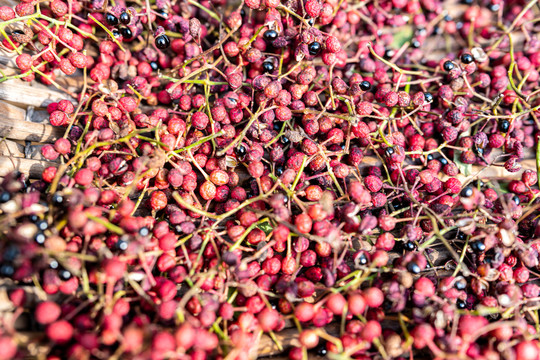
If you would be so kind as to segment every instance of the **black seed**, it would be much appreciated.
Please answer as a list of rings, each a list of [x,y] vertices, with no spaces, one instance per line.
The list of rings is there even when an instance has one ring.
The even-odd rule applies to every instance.
[[[466,302],[460,299],[459,298],[456,302],[456,305],[458,309],[465,309],[467,304],[466,303]]]
[[[416,40],[413,40],[411,45],[412,45],[413,48],[420,48],[421,44],[420,41],[419,41],[415,39]]]
[[[517,205],[521,204],[520,203],[520,198],[516,195],[514,195],[512,199],[515,203]]]
[[[243,7],[240,12],[241,17],[243,17],[247,14],[246,13],[244,9]]]
[[[34,214],[29,216],[29,220],[33,223],[35,223],[39,221],[40,220],[39,216],[38,216]]]
[[[473,194],[473,190],[470,186],[466,186],[468,187],[463,188],[460,194],[463,197],[467,198],[472,196]]]
[[[111,13],[107,13],[106,17],[106,21],[110,26],[114,26],[118,25],[118,18],[112,14]]]
[[[65,281],[69,280],[72,276],[72,275],[68,270],[64,269],[63,269],[59,271],[58,270],[58,274],[60,278],[61,279]]]
[[[415,251],[417,247],[416,248],[416,244],[414,242],[408,241],[409,242],[405,242],[403,246],[406,251]]]
[[[318,42],[315,41],[308,45],[308,50],[311,55],[317,55],[321,49],[321,44]]]
[[[281,136],[280,140],[282,144],[286,145],[290,143],[290,139],[289,138],[285,136]]]
[[[498,127],[499,131],[503,132],[504,133],[508,132],[508,131],[510,127],[510,122],[506,119],[504,119],[499,122]]]
[[[119,19],[122,24],[126,25],[130,23],[131,19],[130,15],[126,12],[122,12]]]
[[[481,241],[476,241],[471,243],[471,249],[475,252],[481,253],[481,252],[485,251],[486,247],[484,243]]]
[[[235,148],[235,154],[240,158],[246,155],[247,150],[246,150],[245,146],[241,145],[239,147]]]
[[[64,202],[64,198],[63,198],[62,194],[58,193],[55,193],[52,198],[52,202],[59,205],[63,203]]]
[[[144,237],[149,235],[150,232],[148,228],[147,227],[143,227],[139,229],[139,235]]]
[[[462,232],[458,232],[457,237],[458,240],[465,240],[466,238],[466,234]]]
[[[161,49],[165,49],[169,47],[170,45],[170,40],[168,36],[164,34],[159,36],[155,39],[155,44],[157,48]]]
[[[452,21],[452,16],[448,15],[447,14],[444,18],[445,21]]]
[[[48,224],[46,220],[41,220],[36,222],[36,225],[40,231],[44,231],[48,228]]]
[[[456,281],[454,285],[454,287],[458,290],[462,290],[466,289],[467,285],[467,282],[463,279],[459,279],[461,280]]]
[[[11,194],[12,193],[5,191],[0,194],[0,203],[5,203],[11,199]]]
[[[371,83],[369,81],[365,80],[363,80],[360,84],[360,86],[361,90],[366,91],[370,90],[371,88]]]
[[[153,71],[157,71],[159,68],[159,66],[157,62],[153,61],[149,63],[151,64],[150,65],[153,70]]]
[[[43,244],[44,243],[46,238],[44,234],[42,233],[38,233],[35,237],[34,239],[36,243],[41,244]]]
[[[443,166],[448,164],[448,162],[446,158],[442,157],[439,159],[439,161]]]
[[[130,28],[126,27],[120,29],[121,33],[125,40],[126,39],[131,39],[133,36],[133,34]]]
[[[449,71],[453,70],[455,66],[453,62],[448,60],[449,61],[446,61],[443,65],[443,67],[445,71]]]
[[[392,156],[390,155],[394,154],[394,149],[393,147],[389,147],[387,148],[386,148],[385,152],[387,156]]]
[[[278,37],[278,35],[277,31],[273,30],[267,30],[263,35],[264,40],[268,42],[272,42],[274,40]]]
[[[59,266],[58,262],[56,260],[52,260],[49,264],[50,268],[55,269],[57,269]]]
[[[469,64],[473,62],[474,60],[473,56],[469,53],[464,53],[466,54],[462,54],[461,59],[461,61],[465,64]]]
[[[275,69],[274,64],[270,61],[266,61],[264,62],[263,62],[262,66],[265,73],[270,73],[274,71]]]
[[[419,266],[416,262],[409,262],[411,263],[407,264],[407,270],[412,273],[415,274],[421,273],[420,272],[421,270]]]
[[[390,59],[391,58],[394,56],[395,52],[393,49],[387,49],[385,52],[385,57]]]
[[[117,249],[123,251],[127,250],[129,244],[126,240],[120,239],[116,244]]]
[[[357,259],[358,264],[362,265],[366,265],[368,262],[367,255],[366,257],[365,253],[361,253],[361,254]]]
[[[308,20],[308,24],[311,26],[313,26],[315,21],[315,19],[311,18]]]
[[[284,171],[284,167],[281,165],[280,165],[276,167],[275,171],[277,176],[281,176],[282,175]]]
[[[428,154],[427,156],[427,160],[429,161],[433,160],[433,155],[432,154]]]
[[[488,7],[490,11],[495,12],[499,10],[500,9],[500,5],[498,4],[490,4]]]
[[[424,96],[426,102],[431,102],[433,101],[433,97],[431,93],[427,92],[426,93],[425,91]]]

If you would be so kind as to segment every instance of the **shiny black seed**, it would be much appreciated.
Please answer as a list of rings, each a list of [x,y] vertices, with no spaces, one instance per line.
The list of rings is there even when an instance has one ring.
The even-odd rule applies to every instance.
[[[276,121],[273,125],[273,129],[277,131],[279,131],[281,128],[281,123],[277,122]]]
[[[386,148],[385,152],[387,156],[392,156],[390,155],[394,154],[394,149],[393,147],[389,147],[387,148]]]
[[[235,148],[235,155],[236,153],[237,157],[241,157],[245,156],[247,151],[245,147],[246,146],[240,145],[239,147]]]
[[[11,199],[11,194],[9,192],[5,191],[0,194],[0,203],[5,203]]]
[[[466,303],[466,302],[460,299],[459,298],[456,302],[456,305],[458,309],[465,309],[467,304]]]
[[[360,84],[360,86],[361,90],[366,91],[370,90],[371,88],[371,83],[369,81],[365,80],[363,80]]]
[[[63,203],[64,202],[64,198],[62,194],[58,193],[55,193],[52,198],[52,202],[59,205]]]
[[[366,265],[368,263],[368,259],[366,255],[363,253],[361,253],[361,254],[357,259],[358,264],[362,265]]]
[[[459,279],[461,280],[456,281],[454,285],[457,290],[464,290],[467,286],[467,282],[463,279]]]
[[[285,170],[283,166],[279,165],[281,166],[277,166],[275,172],[276,170],[276,175],[279,176],[281,176],[283,174],[284,170]]]
[[[457,237],[458,240],[465,240],[467,235],[466,234],[462,232],[458,232]]]
[[[508,131],[510,127],[510,122],[506,119],[504,119],[499,122],[498,127],[499,131],[504,132],[504,133],[508,132]]]
[[[408,241],[403,244],[404,249],[407,251],[412,251],[416,250],[416,244],[414,242]]]
[[[278,37],[278,35],[277,31],[273,30],[267,30],[263,35],[264,40],[268,42],[272,42],[274,40]]]
[[[450,15],[446,15],[444,18],[445,21],[452,21],[452,16]]]
[[[289,138],[285,136],[281,136],[280,140],[282,144],[286,145],[290,143],[290,139]]]
[[[42,233],[38,233],[35,237],[34,239],[36,243],[41,244],[43,244],[44,243],[46,238],[44,234]]]
[[[484,149],[479,147],[476,147],[475,150],[476,154],[480,156],[482,156],[484,153]]]
[[[446,158],[442,157],[439,159],[439,161],[443,166],[448,164],[448,162]]]
[[[244,9],[243,7],[240,12],[241,17],[243,17],[247,14],[246,13]]]
[[[460,194],[463,197],[467,198],[472,196],[473,194],[473,190],[470,186],[466,186],[468,187],[463,188]]]
[[[125,40],[126,39],[131,39],[133,36],[133,34],[130,28],[126,27],[125,28],[121,28],[121,33]]]
[[[465,64],[469,64],[473,62],[474,60],[473,56],[469,53],[464,53],[466,54],[462,54],[461,59],[461,61]]]
[[[39,221],[40,220],[39,216],[38,216],[34,214],[29,216],[29,220],[33,223],[35,223]]]
[[[153,61],[149,63],[151,64],[150,65],[153,71],[157,71],[159,68],[159,66],[157,62]]]
[[[431,102],[433,101],[433,97],[431,93],[427,92],[426,93],[425,91],[424,96],[426,102]]]
[[[118,18],[112,14],[111,13],[107,13],[106,17],[106,21],[110,26],[114,26],[118,25]]]
[[[516,205],[519,205],[520,203],[520,198],[516,195],[514,196],[513,196],[512,200],[514,201]]]
[[[429,161],[433,160],[433,155],[432,154],[428,154],[427,156],[427,160]]]
[[[455,66],[453,62],[448,60],[449,61],[446,61],[443,65],[443,67],[445,71],[449,71],[453,70]]]
[[[131,19],[130,15],[126,12],[122,12],[119,19],[122,24],[126,25],[130,23]]]
[[[500,5],[498,4],[490,4],[488,7],[490,11],[495,12],[499,10],[500,9]]]
[[[40,231],[45,231],[48,227],[48,222],[45,220],[41,220],[36,222],[36,225]]]
[[[478,252],[479,253],[485,251],[486,247],[484,243],[481,241],[475,241],[470,244],[471,248],[474,252]]]
[[[65,281],[69,280],[72,276],[72,275],[68,270],[64,269],[63,269],[59,271],[58,270],[58,274],[61,280]]]
[[[308,20],[308,24],[311,26],[313,26],[315,21],[315,19],[311,18]]]
[[[321,49],[321,44],[318,42],[315,41],[308,45],[308,50],[311,55],[317,55]]]
[[[148,228],[147,227],[143,227],[139,229],[139,235],[144,237],[149,235],[150,232]]]
[[[59,266],[58,262],[56,260],[52,260],[49,264],[50,268],[55,269],[57,269]]]
[[[409,262],[411,263],[407,264],[407,270],[412,273],[415,274],[421,273],[420,272],[421,270],[419,266],[416,262]]]
[[[170,45],[170,40],[168,36],[164,34],[159,36],[155,39],[155,44],[157,48],[161,49],[165,49],[169,47]]]
[[[387,49],[385,52],[385,57],[390,59],[391,58],[394,56],[395,52],[393,49]]]
[[[412,45],[413,48],[420,48],[421,44],[420,41],[416,40],[413,40],[411,45]]]
[[[127,250],[129,244],[126,240],[120,239],[116,244],[117,249],[123,251]]]
[[[264,61],[262,65],[263,71],[266,73],[270,73],[274,71],[275,69],[274,64],[270,61]]]

